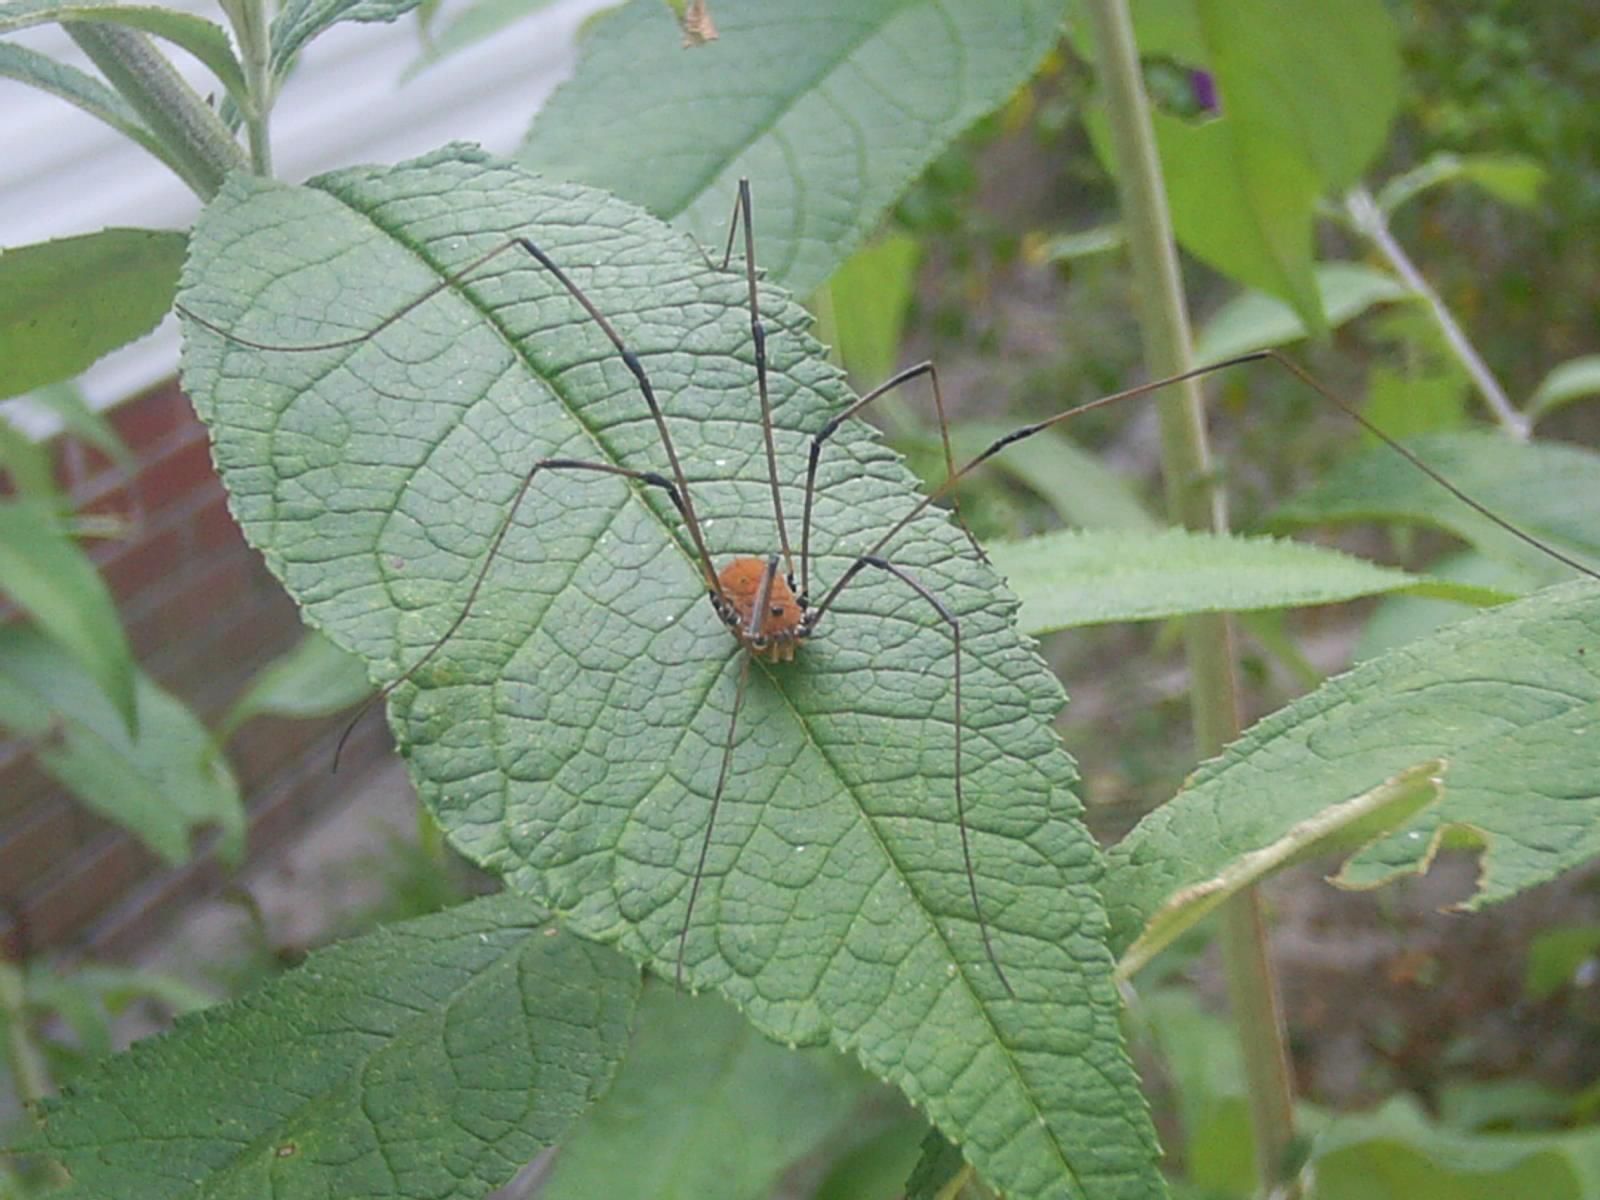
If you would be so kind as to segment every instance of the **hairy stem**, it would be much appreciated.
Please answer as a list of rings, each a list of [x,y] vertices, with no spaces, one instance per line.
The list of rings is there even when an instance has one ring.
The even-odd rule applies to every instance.
[[[101,23],[66,22],[62,25],[100,70],[109,84],[127,100],[168,152],[181,178],[204,200],[213,198],[228,170],[246,165],[244,156],[221,121],[141,32]]]
[[[1121,208],[1137,294],[1146,369],[1154,376],[1177,375],[1194,367],[1190,326],[1147,99],[1126,0],[1089,0],[1088,7],[1097,46],[1100,79],[1109,120]],[[1292,1087],[1276,990],[1267,955],[1257,891],[1248,888],[1224,906],[1222,935],[1234,1020],[1246,1064],[1259,1177],[1264,1187],[1276,1187],[1293,1141]],[[1169,518],[1191,529],[1224,531],[1227,519],[1213,479],[1198,382],[1191,381],[1166,391],[1159,400],[1163,466]],[[1184,627],[1195,741],[1201,757],[1213,756],[1239,733],[1240,720],[1231,622],[1222,614],[1187,617]]]

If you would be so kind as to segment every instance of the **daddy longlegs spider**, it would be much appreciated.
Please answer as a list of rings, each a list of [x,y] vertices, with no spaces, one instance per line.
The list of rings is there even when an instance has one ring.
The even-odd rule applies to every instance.
[[[435,659],[467,623],[523,505],[542,473],[618,477],[666,496],[689,540],[687,550],[715,613],[736,643],[741,658],[712,794],[678,933],[673,977],[682,985],[687,946],[727,785],[753,662],[778,665],[793,661],[854,581],[869,569],[895,580],[925,605],[948,634],[951,643],[953,800],[967,896],[988,964],[1008,995],[1015,994],[997,954],[975,871],[964,781],[963,620],[918,574],[886,557],[907,527],[977,467],[1015,443],[1072,418],[1204,374],[1254,361],[1274,362],[1390,446],[1453,496],[1498,526],[1576,570],[1593,575],[1594,571],[1519,529],[1467,495],[1295,364],[1275,351],[1259,351],[1110,394],[1021,427],[1000,438],[959,468],[954,461],[937,373],[929,361],[906,368],[827,419],[809,438],[797,552],[791,539],[783,499],[768,373],[767,333],[760,311],[750,188],[741,181],[719,270],[729,271],[739,232],[743,231],[744,277],[768,490],[777,545],[764,555],[739,555],[717,568],[686,472],[646,365],[588,294],[531,237],[513,236],[478,256],[353,337],[307,344],[279,345],[247,339],[182,306],[182,316],[234,344],[262,351],[295,352],[329,351],[365,344],[443,291],[464,284],[500,256],[520,251],[552,278],[603,335],[629,374],[648,413],[666,470],[643,469],[578,457],[545,456],[528,465],[495,529],[465,597],[444,631],[368,703],[384,699]],[[888,392],[926,377],[943,439],[946,479],[850,556],[849,564],[812,600],[813,515],[824,448],[842,426]]]

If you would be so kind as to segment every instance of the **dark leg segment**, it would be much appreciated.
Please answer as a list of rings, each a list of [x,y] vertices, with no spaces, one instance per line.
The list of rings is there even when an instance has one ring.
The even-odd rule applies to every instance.
[[[773,430],[766,350],[766,332],[759,312],[751,197],[748,179],[740,179],[722,266],[725,271],[730,261],[736,233],[742,225],[744,236],[745,268],[750,323],[767,464],[776,525],[787,577],[793,586],[794,568],[778,480],[777,457]]]
[[[995,952],[977,890],[966,817],[963,787],[962,736],[963,714],[962,706],[961,629],[959,620],[928,588],[907,571],[875,555],[862,555],[846,570],[828,594],[829,603],[864,569],[869,566],[883,571],[901,580],[931,605],[950,630],[954,655],[954,789],[963,861],[974,913],[987,957],[1008,995],[1015,995]]]
[[[923,375],[928,376],[933,396],[946,465],[946,484],[952,481],[957,473],[936,366],[929,360],[902,370],[867,393],[846,409],[832,417],[812,438],[808,458],[802,526],[800,583],[797,588],[791,573],[789,581],[803,608],[809,601],[809,549],[815,482],[822,446],[849,419],[857,415],[871,403],[892,390]],[[981,561],[988,563],[989,559],[962,518],[953,494],[951,500],[953,515]]]

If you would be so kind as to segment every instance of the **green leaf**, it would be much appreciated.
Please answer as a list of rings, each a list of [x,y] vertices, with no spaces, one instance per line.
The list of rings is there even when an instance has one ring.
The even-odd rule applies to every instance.
[[[927,1123],[916,1117],[906,1117],[885,1128],[837,1160],[817,1188],[811,1200],[876,1200],[902,1194],[904,1184],[921,1158],[920,1145],[929,1132]]]
[[[1120,225],[1105,225],[1079,232],[1057,235],[1049,238],[1038,251],[1038,260],[1046,262],[1070,262],[1121,249],[1125,243],[1125,236]]]
[[[241,67],[234,56],[227,33],[215,23],[185,12],[155,6],[122,4],[107,0],[8,0],[0,5],[0,35],[44,23],[80,22],[116,24],[162,38],[187,51],[211,71],[230,94],[241,97],[246,91]]]
[[[766,1200],[786,1167],[848,1119],[867,1082],[860,1072],[831,1050],[820,1048],[793,1052],[761,1037],[731,1008],[708,997],[697,1000],[656,985],[645,991],[632,1045],[611,1089],[564,1142],[554,1170],[540,1194],[541,1200],[591,1200],[596,1197],[648,1196],[655,1200]]]
[[[1596,952],[1600,950],[1600,925],[1590,923],[1546,930],[1535,936],[1528,948],[1525,988],[1529,999],[1538,1002],[1550,999],[1557,991],[1573,982],[1580,968],[1593,963]]]
[[[1600,1133],[1591,1130],[1545,1135],[1466,1134],[1432,1125],[1409,1097],[1395,1097],[1374,1113],[1339,1117],[1318,1137],[1313,1156],[1318,1200],[1505,1200],[1509,1197],[1537,1197],[1541,1200],[1591,1200],[1600,1193]]]
[[[26,47],[7,42],[0,42],[0,77],[8,77],[55,95],[96,117],[136,143],[176,171],[179,165],[162,142],[148,129],[135,111],[119,94],[91,75]]]
[[[1240,283],[1277,296],[1292,306],[1306,326],[1319,329],[1323,322],[1312,269],[1313,212],[1322,187],[1314,169],[1298,155],[1290,140],[1269,125],[1252,125],[1244,115],[1232,115],[1195,125],[1158,110],[1152,115],[1176,238],[1187,251]],[[1091,132],[1103,123],[1091,122]]]
[[[1548,174],[1535,160],[1515,155],[1460,155],[1450,152],[1441,152],[1433,155],[1417,166],[1387,181],[1377,194],[1380,207],[1390,213],[1426,190],[1444,183],[1461,180],[1475,184],[1503,202],[1524,208],[1534,208]]]
[[[1275,0],[1195,0],[1226,122],[1238,119],[1243,127],[1274,131],[1296,157],[1315,169],[1319,194],[1338,193],[1353,185],[1385,145],[1400,99],[1401,66],[1398,34],[1382,0],[1345,0],[1337,5],[1313,5],[1297,12],[1287,21]]]
[[[1530,403],[1531,415],[1536,419],[1554,409],[1577,399],[1600,393],[1600,355],[1588,355],[1569,360],[1552,369],[1535,391]]]
[[[1432,759],[1402,772],[1350,800],[1328,806],[1289,829],[1277,840],[1240,855],[1209,878],[1191,882],[1166,900],[1158,910],[1148,916],[1139,935],[1127,949],[1118,964],[1119,978],[1131,978],[1180,936],[1241,891],[1256,886],[1290,866],[1327,853],[1362,846],[1406,823],[1439,799],[1438,775],[1444,763]]]
[[[1593,519],[1600,506],[1600,455],[1581,447],[1557,442],[1519,443],[1499,435],[1476,430],[1429,435],[1409,440],[1405,445],[1456,487],[1520,529],[1581,560],[1600,563],[1600,527]],[[1549,557],[1465,505],[1386,446],[1376,446],[1363,455],[1343,461],[1318,484],[1275,510],[1269,523],[1275,528],[1372,520],[1410,521],[1437,525],[1476,545],[1479,549],[1550,578],[1554,569]]]
[[[0,397],[14,396],[77,375],[108,352],[149,332],[170,309],[187,241],[183,233],[132,229],[108,229],[95,233],[0,252]]]
[[[1411,362],[1403,372],[1375,363],[1369,371],[1367,401],[1363,413],[1371,423],[1393,438],[1403,440],[1434,432],[1461,428],[1465,424],[1469,382],[1464,372],[1451,366],[1430,370],[1423,364]],[[1363,442],[1370,447],[1381,441],[1367,429],[1363,434]]]
[[[1123,476],[1107,467],[1099,457],[1082,450],[1059,427],[1009,447],[1004,453],[984,465],[1009,476],[1049,502],[1062,521],[1085,528],[1151,531],[1160,528]],[[1013,423],[965,421],[950,430],[958,466],[1017,428]]]
[[[120,467],[134,467],[134,459],[110,423],[101,413],[90,408],[80,388],[73,381],[64,381],[37,389],[28,395],[29,403],[49,410],[57,416],[66,432],[98,450]]]
[[[453,20],[441,33],[427,37],[423,52],[405,71],[402,79],[409,79],[435,63],[494,35],[523,19],[549,6],[552,0],[479,0],[468,7],[455,11]]]
[[[1147,920],[1179,891],[1216,876],[1232,860],[1280,840],[1292,827],[1437,758],[1442,798],[1394,836],[1384,838],[1346,863],[1340,879],[1349,886],[1372,886],[1399,872],[1424,870],[1446,830],[1469,831],[1484,853],[1479,889],[1466,908],[1501,900],[1593,857],[1600,848],[1600,828],[1592,731],[1600,717],[1600,585],[1587,581],[1550,588],[1529,598],[1473,617],[1360,666],[1258,723],[1219,757],[1202,766],[1173,800],[1149,816],[1112,851],[1109,902],[1117,945],[1131,944]]]
[[[1417,594],[1402,594],[1386,596],[1363,629],[1352,657],[1354,661],[1362,661],[1424,636],[1449,623],[1463,619],[1471,613],[1460,601]],[[1504,601],[1530,593],[1541,585],[1540,575],[1468,549],[1429,564],[1430,577],[1439,580],[1446,580],[1472,588],[1498,592]]]
[[[888,378],[898,360],[905,320],[913,294],[921,247],[917,239],[903,234],[891,234],[856,252],[833,274],[829,288],[840,356],[852,378],[870,387]]]
[[[141,672],[134,676],[134,692],[139,718],[138,735],[134,738],[96,683],[52,643],[26,625],[0,630],[0,723],[22,737],[41,740],[34,753],[39,765],[91,808],[135,834],[172,865],[188,860],[191,832],[210,823],[220,827],[218,853],[235,863],[242,853],[246,819],[237,786],[225,763],[211,759],[207,732],[190,711]]]
[[[1290,344],[1309,335],[1305,324],[1285,302],[1260,292],[1249,292],[1231,299],[1207,321],[1200,332],[1195,349],[1196,360],[1203,364],[1216,363],[1254,350]],[[1387,272],[1356,263],[1331,262],[1319,264],[1312,271],[1328,327],[1334,330],[1376,305],[1408,299],[1409,292]]]
[[[821,285],[875,228],[899,195],[954,139],[1028,80],[1056,41],[1063,11],[1054,0],[992,0],[980,6],[953,0],[750,0],[714,9],[721,40],[684,55],[672,13],[657,0],[635,0],[593,23],[573,79],[558,89],[536,118],[520,158],[537,170],[612,191],[720,249],[726,237],[738,179],[752,180],[759,261],[768,277],[804,295]]]
[[[135,667],[111,595],[83,552],[65,533],[51,506],[31,501],[0,502],[0,592],[8,596],[39,625],[40,629],[70,653],[113,707],[129,736],[138,732],[138,715],[135,699]]]
[[[618,329],[653,379],[710,543],[718,553],[763,553],[774,545],[742,270],[717,271],[689,239],[608,195],[535,177],[459,148],[395,168],[350,170],[297,189],[236,174],[197,226],[182,305],[238,337],[279,346],[358,338],[321,352],[260,350],[189,324],[184,381],[206,421],[241,524],[315,624],[390,680],[418,661],[457,617],[530,463],[554,453],[663,472],[669,468],[634,381],[601,332],[551,276],[518,252],[503,255],[364,338],[402,305],[519,233],[536,239]],[[951,640],[929,605],[887,575],[852,585],[798,662],[752,670],[685,956],[685,979],[721,990],[769,1037],[848,1048],[951,1130],[983,1174],[1018,1197],[1159,1195],[1145,1110],[1121,1047],[1109,959],[1099,941],[1098,859],[1051,726],[1060,689],[1007,619],[1012,607],[948,521],[928,512],[886,551],[958,613],[963,625],[967,813],[980,894],[1005,915],[993,938],[1018,995],[1006,996],[979,938],[954,821]],[[671,975],[730,720],[739,655],[710,604],[679,518],[660,490],[565,471],[540,475],[459,633],[391,697],[391,719],[424,798],[458,848],[518,889],[546,897],[573,927]],[[862,424],[848,424],[824,454],[814,533],[816,587],[835,580],[913,501],[910,479]],[[804,310],[762,287],[784,507],[795,517],[810,434],[853,398],[804,329]]]
[[[1155,620],[1201,612],[1234,612],[1325,604],[1396,590],[1463,600],[1501,601],[1503,596],[1423,579],[1323,547],[1275,539],[1167,529],[1155,532],[1066,530],[988,547],[994,565],[1022,600],[1019,628],[1034,636],[1063,629],[1110,622]]]
[[[271,68],[274,79],[281,80],[287,76],[299,52],[305,44],[336,24],[347,21],[361,23],[391,23],[417,7],[421,0],[289,0],[278,12],[270,27]]]
[[[242,724],[258,715],[307,718],[331,715],[358,703],[372,691],[362,660],[340,649],[320,633],[309,631],[293,648],[261,669],[219,724],[215,738],[222,743]]]
[[[35,502],[40,513],[55,513],[67,507],[55,479],[53,455],[48,447],[19,430],[0,411],[0,470],[13,493],[24,500]],[[0,557],[7,552],[0,546]],[[0,517],[0,527],[5,523]]]
[[[219,1200],[318,1196],[477,1200],[558,1138],[604,1089],[620,1058],[638,992],[638,974],[622,958],[552,927],[547,914],[522,897],[496,895],[313,953],[302,968],[279,977],[241,1000],[180,1019],[173,1031],[107,1061],[47,1111],[41,1141],[75,1176],[71,1197],[116,1196],[120,1200],[196,1197]]]

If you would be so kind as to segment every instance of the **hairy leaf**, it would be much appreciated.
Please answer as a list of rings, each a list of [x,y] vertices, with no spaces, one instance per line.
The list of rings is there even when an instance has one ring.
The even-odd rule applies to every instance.
[[[738,178],[749,177],[755,192],[759,258],[767,276],[803,294],[820,285],[873,230],[894,200],[955,137],[1005,100],[1031,76],[1056,40],[1063,10],[1052,0],[817,0],[747,0],[715,8],[719,41],[684,55],[672,13],[658,0],[635,0],[596,22],[574,77],[554,94],[535,120],[521,156],[531,167],[613,191],[720,249],[726,235]]]
[[[189,324],[184,379],[212,433],[237,517],[316,625],[392,680],[429,650],[461,610],[512,498],[535,459],[551,454],[665,472],[667,457],[633,378],[597,326],[550,275],[514,249],[455,279],[514,232],[534,237],[614,323],[652,378],[709,542],[719,556],[773,552],[776,539],[759,426],[744,273],[711,267],[689,239],[609,195],[536,179],[473,151],[450,150],[393,169],[353,169],[296,189],[236,175],[197,227],[182,304],[235,337],[278,346],[357,339],[313,353],[257,349]],[[797,663],[753,668],[687,947],[685,978],[723,990],[770,1037],[847,1048],[926,1108],[991,1180],[1015,1196],[1145,1197],[1160,1191],[1144,1109],[1121,1045],[1098,894],[1100,864],[1050,725],[1061,699],[1057,684],[1011,626],[1013,606],[956,529],[929,512],[884,552],[929,587],[963,623],[966,806],[978,889],[1016,995],[1008,996],[981,942],[955,824],[951,637],[929,603],[879,571],[845,591]],[[392,698],[391,718],[423,795],[458,848],[520,889],[544,897],[573,927],[671,975],[729,727],[739,655],[711,606],[682,522],[659,488],[554,470],[537,478],[460,632]],[[817,505],[814,593],[837,578],[915,499],[907,473],[864,426],[852,423],[828,446]],[[784,508],[795,519],[809,435],[852,398],[788,300],[762,287]],[[443,278],[450,286],[363,338]]]
[[[357,1196],[374,1200],[478,1200],[559,1136],[604,1089],[621,1056],[639,988],[637,972],[618,955],[554,929],[547,913],[522,896],[502,895],[394,926],[313,954],[306,964],[237,1001],[180,1019],[172,1031],[107,1061],[48,1109],[41,1141],[74,1175],[70,1198],[249,1200]]]

